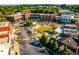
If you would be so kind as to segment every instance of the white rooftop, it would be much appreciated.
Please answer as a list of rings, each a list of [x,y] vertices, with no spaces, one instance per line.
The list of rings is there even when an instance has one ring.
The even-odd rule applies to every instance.
[[[74,27],[78,27],[74,24],[65,24],[64,26]]]
[[[11,17],[23,14],[21,13],[17,13],[15,14],[6,16],[9,17],[7,16]]]
[[[10,22],[0,22],[0,27],[4,26],[8,26]]]
[[[74,17],[74,15],[67,15],[63,14],[65,15],[61,15],[61,18],[69,18],[73,19]]]
[[[0,55],[8,55],[9,53],[10,44],[6,43],[2,45],[0,45]]]
[[[59,10],[59,12],[72,12],[74,11],[66,10]]]

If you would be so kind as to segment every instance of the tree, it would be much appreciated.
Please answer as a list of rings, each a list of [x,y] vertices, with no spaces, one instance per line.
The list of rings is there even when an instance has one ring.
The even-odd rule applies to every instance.
[[[53,24],[52,27],[52,33],[55,34],[56,33],[55,29],[57,28],[57,25]]]
[[[53,47],[54,45],[53,49],[56,50],[58,47],[58,43],[56,39],[55,39],[53,43]]]
[[[41,44],[45,46],[46,46],[46,45],[49,41],[48,42],[48,38],[44,33],[40,39]]]
[[[31,30],[27,30],[27,33],[31,34],[33,32]]]
[[[31,26],[33,24],[33,20],[29,20],[27,21],[25,26]]]
[[[57,27],[57,25],[55,24],[52,25],[52,30],[55,30]]]
[[[73,55],[74,54],[73,51],[70,50],[67,46],[68,45],[64,45],[64,49],[63,53],[66,55]]]

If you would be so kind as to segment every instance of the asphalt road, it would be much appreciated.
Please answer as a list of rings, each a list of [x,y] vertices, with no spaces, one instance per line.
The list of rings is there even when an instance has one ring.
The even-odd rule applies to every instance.
[[[22,39],[25,40],[29,39],[29,37],[24,27],[20,27],[21,33],[21,35],[26,39]]]
[[[20,45],[21,50],[19,51],[21,51],[21,55],[47,55],[45,53],[40,51],[42,49],[40,47],[36,47],[32,45],[31,45],[29,40],[27,40],[23,42],[24,43]]]
[[[20,54],[23,55],[48,55],[46,53],[39,51],[42,49],[39,47],[34,46],[31,44],[31,40],[29,38],[28,33],[27,35],[26,31],[24,27],[21,27],[21,35],[25,38],[22,40],[25,40],[21,43],[23,44],[20,44]]]

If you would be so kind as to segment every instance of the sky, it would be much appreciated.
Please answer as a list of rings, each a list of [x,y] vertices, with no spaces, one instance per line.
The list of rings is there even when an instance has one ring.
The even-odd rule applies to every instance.
[[[0,5],[4,5],[9,4],[10,5],[11,4],[15,4],[13,5],[18,4],[79,4],[79,0],[0,0]]]

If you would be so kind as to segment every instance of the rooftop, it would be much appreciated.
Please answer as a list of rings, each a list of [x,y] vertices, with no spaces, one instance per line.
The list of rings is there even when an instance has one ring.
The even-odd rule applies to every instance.
[[[64,26],[74,27],[78,27],[74,24],[65,24]]]
[[[0,27],[4,27],[9,26],[10,22],[0,22]]]
[[[9,17],[7,16],[11,17],[9,16],[13,17],[12,16],[23,15],[21,13],[17,13],[15,14],[6,16]]]
[[[9,50],[10,44],[6,43],[2,44],[4,45],[0,45],[0,55],[8,55],[9,54]]]
[[[65,12],[72,12],[74,11],[66,10],[59,10],[60,13]]]
[[[62,37],[59,39],[57,40],[67,45],[72,48],[76,49],[78,46],[75,40],[71,37],[64,37],[66,38]]]

